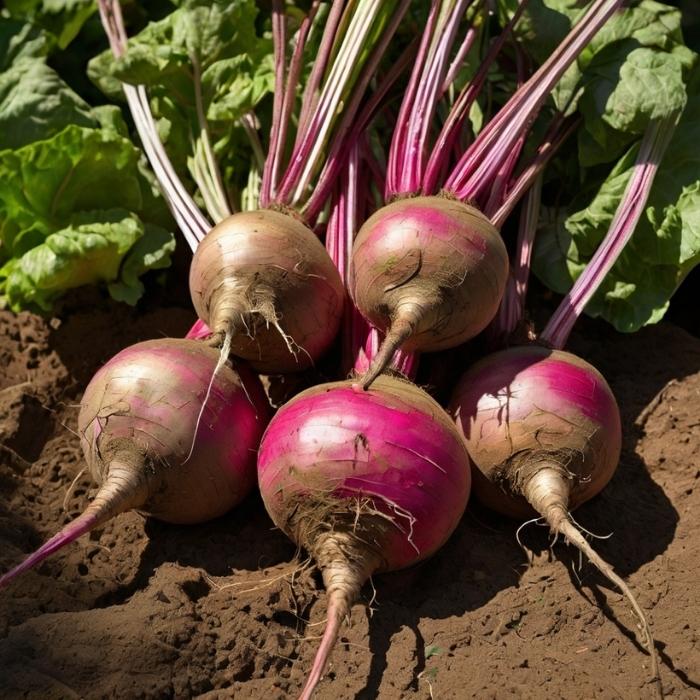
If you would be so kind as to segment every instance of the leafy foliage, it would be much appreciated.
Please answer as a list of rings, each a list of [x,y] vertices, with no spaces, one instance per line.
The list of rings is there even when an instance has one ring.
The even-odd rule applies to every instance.
[[[700,155],[696,146],[700,139],[700,71],[697,71],[689,88],[688,102],[656,177],[645,213],[620,258],[587,308],[589,315],[604,317],[619,330],[629,332],[661,319],[676,288],[692,268],[700,262]],[[614,169],[603,181],[584,182],[583,191],[563,210],[547,209],[545,222],[538,234],[533,270],[554,291],[565,293],[581,272],[607,231],[631,174],[637,151],[635,144],[617,163]]]

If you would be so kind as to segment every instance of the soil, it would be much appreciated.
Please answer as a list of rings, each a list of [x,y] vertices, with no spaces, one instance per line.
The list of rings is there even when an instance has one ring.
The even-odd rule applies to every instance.
[[[264,698],[270,700],[296,696],[309,669],[324,618],[325,600],[317,573],[295,557],[295,549],[267,518],[259,498],[253,496],[233,513],[205,525],[176,528],[127,513],[65,549],[0,593],[0,698]],[[514,537],[519,523],[506,521],[472,503],[454,536],[435,558],[411,570],[377,577],[354,609],[316,696],[321,700],[420,698],[651,698],[647,657],[639,643],[635,618],[622,596],[561,541],[552,545],[545,528],[529,525],[520,536],[533,555],[532,565]],[[577,521],[591,532],[611,536],[594,544],[629,582],[653,623],[667,697],[700,698],[699,594],[700,559],[700,341],[671,323],[645,329],[634,337],[617,335],[601,324],[584,321],[570,347],[597,366],[610,381],[622,408],[625,440],[620,467],[606,491],[576,512]],[[62,321],[0,311],[0,571],[9,568],[84,508],[95,488],[81,472],[82,458],[75,430],[80,391],[98,366],[127,344],[160,335],[183,335],[193,320],[189,312],[174,307],[135,311],[88,297],[61,312]]]

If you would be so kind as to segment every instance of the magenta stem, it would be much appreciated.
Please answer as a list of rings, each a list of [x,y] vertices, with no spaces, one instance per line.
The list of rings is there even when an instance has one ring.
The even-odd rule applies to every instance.
[[[411,44],[404,50],[399,58],[380,81],[375,91],[359,112],[354,122],[352,129],[344,141],[336,141],[330,151],[327,160],[319,177],[315,188],[303,212],[311,221],[317,216],[328,197],[330,192],[347,157],[347,152],[354,142],[360,139],[363,133],[381,106],[388,92],[413,59],[415,46]],[[384,181],[385,177],[383,174],[380,180]],[[374,165],[374,159],[369,164]]]
[[[455,56],[447,71],[446,75],[440,90],[442,96],[450,89],[472,48],[479,34],[479,29],[472,24],[468,29],[460,46],[459,47]],[[476,0],[474,11],[475,15],[482,11],[484,0]]]
[[[320,89],[323,77],[332,53],[334,40],[344,8],[344,0],[333,0],[325,25],[317,55],[314,61],[313,67],[304,91],[298,124],[297,135],[305,134],[309,125],[309,120],[318,103]]]
[[[673,134],[678,117],[678,113],[650,123],[642,140],[632,175],[606,236],[581,274],[564,298],[540,336],[540,340],[551,347],[559,349],[564,348],[574,324],[600,286],[632,235],[646,205],[657,170]]]
[[[465,86],[453,105],[434,145],[426,166],[422,184],[422,191],[426,194],[435,194],[439,188],[439,183],[446,168],[460,132],[472,106],[482,90],[489,72],[501,51],[506,40],[511,34],[514,26],[520,18],[529,0],[522,0],[513,16],[489,48],[476,73],[470,82]]]
[[[356,352],[354,370],[357,375],[362,376],[366,375],[370,368],[372,362],[382,346],[384,335],[375,327],[364,322],[364,326],[358,325],[357,327],[364,331],[364,342]],[[418,368],[419,354],[397,349],[393,356],[389,367],[410,379],[414,379]]]
[[[519,175],[509,184],[504,198],[500,206],[488,216],[498,229],[502,226],[525,192],[529,189],[550,160],[558,151],[563,144],[578,128],[580,121],[579,117],[573,116],[564,119],[561,113],[558,113],[535,154]]]
[[[341,150],[352,126],[368,83],[409,5],[411,0],[399,0],[398,5],[388,18],[387,23],[369,54],[364,60],[364,68],[358,72],[356,64],[362,55],[376,21],[382,21],[387,12],[386,7],[377,0],[360,1],[362,12],[358,11],[350,17],[346,35],[336,54],[314,114],[309,121],[308,129],[295,148],[278,193],[277,201],[306,211],[312,196],[310,184],[316,167],[322,168],[327,159],[326,154]]]
[[[423,33],[417,59],[399,113],[390,147],[385,198],[389,200],[397,195],[413,194],[419,191],[425,165],[425,153],[428,134],[441,92],[441,87],[445,77],[450,51],[454,43],[458,26],[471,0],[433,0],[426,28]]]
[[[354,237],[357,230],[360,213],[360,198],[358,198],[360,161],[360,143],[356,141],[350,149],[345,167],[341,173],[332,202],[326,235],[326,247],[340,274],[345,286],[347,286],[348,270]],[[346,374],[351,370],[357,341],[355,334],[356,328],[356,317],[360,315],[347,295],[343,313],[341,343],[343,373]]]
[[[515,259],[511,268],[505,292],[499,308],[499,312],[492,326],[492,333],[502,340],[509,338],[516,330],[524,317],[525,303],[529,281],[533,246],[538,223],[541,200],[542,177],[540,174],[528,192],[523,205],[520,216]]]
[[[528,130],[553,87],[593,37],[618,8],[622,0],[596,0],[550,57],[516,93],[482,131],[461,159],[446,182],[446,188],[460,199],[477,199],[482,192],[489,187],[494,176],[518,140]]]
[[[298,31],[297,42],[291,60],[284,98],[279,140],[281,144],[279,158],[275,165],[273,172],[273,182],[272,199],[276,198],[276,186],[278,170],[281,166],[282,155],[290,124],[302,67],[303,52],[312,22],[319,5],[315,3],[312,7],[310,12],[303,21]]]
[[[269,148],[263,172],[260,196],[260,207],[269,207],[277,186],[279,169],[284,147],[282,139],[283,123],[283,111],[285,96],[286,46],[286,18],[284,12],[284,4],[282,0],[273,0],[271,24],[272,28],[274,53],[275,79],[272,119]]]
[[[505,197],[508,186],[526,141],[527,134],[523,132],[499,169],[487,193],[488,199],[481,209],[490,218],[501,206]],[[515,42],[517,84],[518,88],[525,82],[526,76],[525,64],[519,45]]]
[[[471,0],[463,0],[455,3],[446,21],[440,26],[437,35],[437,44],[423,69],[423,75],[419,83],[414,108],[411,112],[404,164],[401,175],[400,192],[405,193],[418,192],[424,174],[426,155],[428,131],[434,115],[440,95],[440,89],[446,74],[449,53],[454,43],[458,26]]]
[[[392,195],[400,190],[402,157],[406,151],[411,108],[413,108],[418,88],[418,83],[424,66],[438,18],[440,5],[440,0],[432,0],[426,26],[423,32],[415,62],[400,108],[395,124],[389,151],[387,170],[385,199],[389,199]]]

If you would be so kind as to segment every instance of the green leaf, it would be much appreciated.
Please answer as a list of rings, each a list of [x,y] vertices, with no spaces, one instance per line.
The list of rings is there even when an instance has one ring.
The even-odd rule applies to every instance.
[[[585,87],[581,110],[585,117],[585,130],[579,130],[579,145],[583,165],[608,162],[618,157],[643,130],[639,125],[646,122],[652,113],[670,112],[682,102],[682,84],[698,57],[683,44],[680,10],[652,0],[642,0],[631,7],[626,7],[608,20],[553,89],[552,98],[558,109],[564,109],[581,88]],[[541,64],[559,44],[588,5],[577,0],[531,0],[515,31],[525,49]],[[499,0],[499,13],[503,22],[515,12],[518,0]],[[575,100],[569,111],[575,107]]]
[[[114,105],[101,105],[92,108],[91,114],[99,124],[100,128],[104,130],[129,139],[129,130],[120,108]]]
[[[49,53],[50,43],[46,34],[39,28],[22,20],[11,19],[7,17],[0,17],[0,71],[5,71],[17,60],[21,58],[35,58],[45,56]]]
[[[145,170],[141,153],[130,141],[119,133],[122,126],[111,108],[100,113],[110,128],[100,130],[71,125],[49,139],[32,143],[19,149],[0,151],[0,265],[0,296],[15,310],[26,307],[47,310],[58,294],[67,289],[99,281],[113,282],[114,297],[133,303],[143,291],[137,277],[150,267],[158,268],[167,266],[174,242],[172,235],[154,224],[169,222],[162,198],[157,197]]]
[[[146,224],[144,234],[128,253],[121,266],[119,280],[108,285],[108,289],[111,296],[118,301],[122,301],[132,305],[136,303],[143,294],[144,287],[140,279],[146,271],[167,268],[170,264],[172,254],[175,248],[175,239],[173,234],[157,226]]]
[[[244,54],[217,62],[205,71],[202,78],[204,101],[208,104],[207,118],[212,121],[235,121],[252,109],[268,94],[272,93],[274,86],[274,65],[271,54],[264,56],[262,60],[256,62],[249,56]]]
[[[661,319],[676,288],[692,268],[700,262],[700,150],[696,147],[700,140],[700,71],[696,70],[689,92],[688,102],[658,172],[644,213],[630,241],[586,310],[589,315],[603,317],[621,331],[630,332]],[[558,292],[566,293],[606,234],[631,174],[638,147],[634,146],[620,160],[607,178],[595,186],[594,197],[589,194],[593,183],[584,183],[583,193],[572,201],[569,212],[549,210],[537,236],[532,269],[546,285]]]
[[[685,103],[684,67],[677,55],[639,46],[634,40],[626,40],[609,46],[598,53],[587,68],[588,82],[579,103],[579,108],[584,117],[585,129],[602,148],[608,152],[608,160],[614,158],[634,136],[641,136],[650,120],[665,116],[682,108]],[[601,155],[596,152],[594,161],[583,148],[580,153],[581,164],[585,166],[598,162]]]
[[[137,35],[129,39],[127,54],[122,58],[116,61],[108,50],[89,63],[89,73],[101,88],[104,76],[116,78],[129,83],[149,86],[173,84],[179,88],[192,83],[193,61],[202,72],[219,61],[245,54],[257,56],[260,39],[256,36],[255,25],[257,9],[253,0],[216,1],[191,0],[160,21],[151,23]],[[106,90],[112,91],[108,83]]]
[[[194,153],[193,142],[198,138],[203,126],[197,111],[197,94],[201,94],[204,114],[211,144],[234,143],[230,133],[234,122],[272,92],[274,83],[271,40],[256,33],[257,8],[254,0],[214,1],[188,0],[163,19],[149,24],[137,35],[129,39],[127,55],[116,61],[108,50],[92,60],[88,68],[89,77],[113,100],[123,100],[119,81],[147,85],[152,111],[157,121],[159,134],[180,177],[189,183],[188,162]],[[236,182],[226,182],[233,189],[244,187],[252,155],[249,145],[236,139],[237,152],[219,149],[217,153],[222,170],[227,170],[227,160],[244,161],[247,167],[236,169]]]
[[[86,21],[97,9],[97,3],[92,0],[5,0],[5,5],[11,17],[18,19],[31,21],[34,25],[41,28],[53,36],[55,45],[60,49],[65,49],[77,35]]]
[[[47,139],[71,124],[83,126],[95,126],[96,122],[88,105],[64,83],[58,75],[39,58],[19,58],[10,68],[0,75],[0,150],[19,148],[35,141]]]
[[[529,0],[527,8],[518,22],[514,32],[525,49],[535,60],[539,64],[543,63],[560,43],[572,27],[572,22],[582,11],[580,0]],[[519,0],[497,0],[497,7],[501,25],[505,25],[515,12],[519,4]]]
[[[155,227],[150,227],[147,233],[142,222],[133,214],[120,208],[106,211],[84,212],[76,216],[70,226],[49,235],[42,244],[33,248],[0,270],[0,287],[10,308],[17,311],[23,308],[33,308],[48,311],[56,297],[66,290],[102,281],[113,282],[109,287],[115,298],[135,303],[144,289],[137,277],[150,267],[162,267],[168,264],[174,241],[172,235]],[[129,252],[123,268],[120,263]]]
[[[37,243],[37,233],[44,236],[68,224],[74,212],[107,209],[119,207],[136,212],[141,210],[143,200],[137,166],[140,154],[130,141],[114,133],[71,125],[49,140],[36,142],[17,150],[0,152],[0,225],[1,255],[8,257],[21,255]]]
[[[631,7],[626,7],[609,19],[599,31],[581,56],[581,65],[585,66],[597,52],[606,46],[620,40],[633,39],[641,46],[654,47],[667,51],[684,44],[681,29],[681,12],[676,8],[651,0],[642,0]],[[538,63],[544,62],[559,44],[589,4],[580,0],[530,0],[521,20],[516,26],[515,33]],[[514,14],[520,0],[498,0],[499,15],[503,24]]]

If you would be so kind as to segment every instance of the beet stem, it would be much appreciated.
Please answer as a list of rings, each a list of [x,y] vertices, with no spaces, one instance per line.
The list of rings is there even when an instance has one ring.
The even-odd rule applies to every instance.
[[[663,118],[650,122],[641,141],[639,151],[629,180],[609,228],[605,236],[581,274],[564,297],[540,336],[540,340],[557,349],[563,348],[576,321],[599,288],[631,238],[644,211],[659,167],[675,130],[680,114],[676,112]]]
[[[650,626],[642,609],[628,585],[613,569],[591,546],[573,522],[568,509],[569,493],[569,484],[559,470],[554,468],[544,468],[533,475],[522,487],[522,494],[535,509],[539,513],[544,517],[554,534],[560,533],[583,554],[608,580],[619,588],[630,604],[638,618],[646,647],[651,659],[651,674],[658,698],[663,698],[663,689],[661,683],[657,657]]]
[[[130,454],[125,460],[115,459],[109,465],[106,479],[93,500],[82,514],[66,525],[56,534],[18,565],[0,577],[0,589],[4,588],[18,575],[42,562],[52,554],[71,542],[120,513],[141,506],[148,496],[147,483],[139,474],[143,472],[136,465]]]

